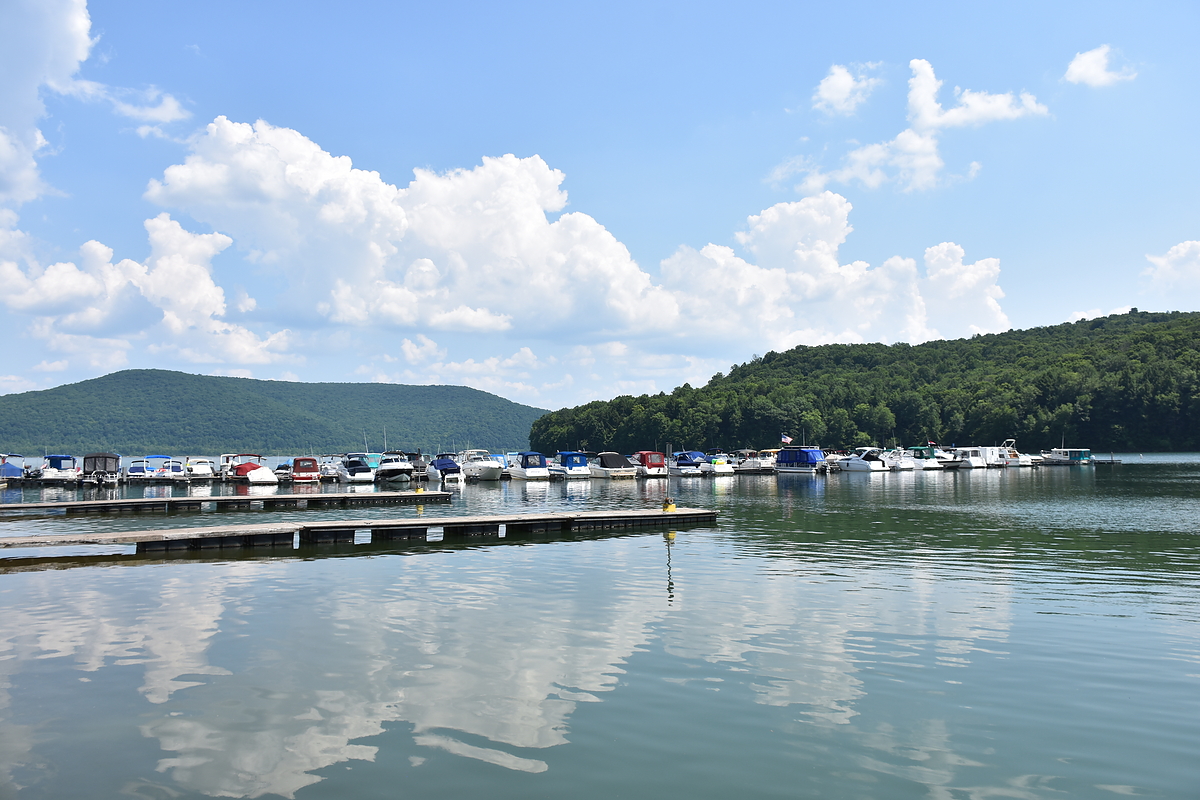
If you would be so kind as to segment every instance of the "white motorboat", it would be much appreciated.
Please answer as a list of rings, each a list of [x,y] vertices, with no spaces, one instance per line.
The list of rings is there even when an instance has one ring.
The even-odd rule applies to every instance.
[[[398,451],[388,451],[381,454],[379,464],[375,471],[375,480],[382,483],[402,483],[411,482],[415,468],[405,453]]]
[[[748,449],[744,449],[733,452],[735,474],[769,474],[775,472],[775,457],[765,455],[757,451]]]
[[[264,457],[258,454],[244,453],[240,454],[224,454],[220,455],[219,474],[224,480],[243,481],[255,485],[271,485],[278,484],[278,479],[273,470],[266,466]]]
[[[1015,446],[1015,439],[1010,438],[1005,440],[999,448],[1002,457],[1010,467],[1031,467],[1035,465],[1034,457],[1028,454],[1020,453]]]
[[[366,459],[366,453],[352,453],[345,456],[337,467],[338,482],[352,484],[369,484],[375,481],[375,472]]]
[[[436,455],[426,468],[426,475],[429,482],[460,482],[464,479],[461,466],[455,459],[455,454],[449,453],[442,453]]]
[[[930,470],[945,470],[946,466],[932,453],[935,448],[928,446],[923,447],[909,448],[905,450],[908,457],[912,459],[914,465],[914,469],[919,471]]]
[[[570,480],[575,479],[588,479],[592,476],[588,461],[587,454],[579,451],[560,451],[553,460],[549,461],[547,467],[552,478],[558,478]]]
[[[725,476],[735,474],[733,457],[726,453],[722,452],[714,452],[706,455],[700,465],[701,473],[706,476],[710,477]]]
[[[521,451],[523,452],[509,454],[507,458],[510,477],[515,480],[550,480],[550,474],[546,459],[541,453],[530,451]]]
[[[638,467],[623,455],[610,451],[600,453],[594,458],[589,461],[589,467],[592,478],[607,479],[627,479],[636,478],[638,473]]]
[[[458,454],[458,461],[467,480],[490,481],[501,481],[504,465],[486,450],[480,449],[469,449]]]
[[[638,477],[645,478],[663,478],[670,477],[664,453],[656,451],[639,451],[633,454],[633,460],[638,470]]]
[[[211,480],[214,476],[216,472],[215,465],[212,460],[205,458],[195,458],[189,457],[184,460],[184,465],[185,473],[191,481],[198,481]]]
[[[861,448],[855,453],[842,458],[838,461],[838,465],[842,471],[865,472],[889,472],[890,468],[881,457],[881,450],[877,448]]]
[[[339,480],[338,471],[338,467],[343,456],[330,454],[320,456],[319,464],[320,482],[334,482]]]
[[[963,447],[951,449],[951,451],[961,462],[960,469],[982,469],[988,466],[987,460],[982,447]]]
[[[916,464],[914,459],[905,451],[901,449],[893,449],[881,451],[880,456],[891,471],[912,471],[916,469]]]
[[[817,446],[788,446],[777,450],[774,459],[774,470],[779,473],[810,473],[824,471],[828,466],[827,455]]]

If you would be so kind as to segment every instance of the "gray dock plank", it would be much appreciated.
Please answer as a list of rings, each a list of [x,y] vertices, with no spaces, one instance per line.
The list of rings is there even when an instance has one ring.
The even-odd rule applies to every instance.
[[[36,512],[63,511],[69,514],[137,512],[146,511],[198,510],[201,504],[210,503],[218,507],[249,507],[252,502],[262,502],[266,508],[277,507],[298,508],[301,501],[305,501],[307,507],[326,507],[340,505],[373,505],[430,503],[449,502],[452,494],[442,491],[402,491],[398,492],[345,492],[257,495],[233,495],[197,497],[132,498],[122,499],[0,504],[0,512]]]

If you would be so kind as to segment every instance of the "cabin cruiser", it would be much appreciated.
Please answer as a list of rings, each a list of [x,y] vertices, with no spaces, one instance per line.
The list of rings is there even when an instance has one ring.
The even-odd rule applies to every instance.
[[[274,472],[279,482],[290,482],[292,479],[292,460],[286,459],[274,467]]]
[[[83,456],[82,483],[97,486],[116,486],[119,482],[121,469],[120,462],[120,455],[112,453],[93,453]]]
[[[380,482],[397,482],[402,483],[409,482],[413,479],[414,465],[402,451],[387,451],[381,454],[378,466],[375,470],[375,481]]]
[[[591,472],[588,462],[587,454],[579,451],[561,451],[548,464],[548,469],[552,478],[573,479],[586,479],[591,477]]]
[[[1041,452],[1042,464],[1049,466],[1057,465],[1078,466],[1092,466],[1093,460],[1090,449],[1064,448],[1060,447]]]
[[[588,463],[592,478],[613,479],[636,478],[638,474],[638,467],[623,455],[610,451],[600,453]]]
[[[702,477],[701,465],[704,455],[697,451],[680,451],[672,454],[668,462],[668,471],[670,476],[677,477]]]
[[[214,476],[216,471],[214,463],[210,459],[204,458],[190,458],[185,458],[184,465],[185,472],[190,481],[200,481],[211,480]]]
[[[879,455],[891,471],[911,471],[915,470],[916,466],[915,460],[904,449],[898,449],[884,450]]]
[[[76,457],[68,455],[48,455],[44,457],[41,469],[31,476],[37,478],[41,483],[51,485],[61,485],[74,484],[79,482],[81,472]]]
[[[467,480],[494,481],[500,481],[505,466],[493,457],[487,450],[479,449],[463,450],[459,455],[459,462]]]
[[[356,484],[360,483],[369,484],[375,481],[375,471],[367,462],[365,453],[352,453],[346,455],[337,466],[338,481],[342,483]]]
[[[711,477],[731,475],[735,474],[733,459],[729,454],[717,451],[704,455],[704,460],[700,463],[701,474]]]
[[[633,454],[633,458],[638,470],[638,477],[645,478],[667,478],[669,474],[664,453],[656,451],[639,451]]]
[[[779,449],[775,457],[774,464],[775,471],[779,473],[796,473],[800,472],[811,473],[821,471],[827,468],[828,464],[825,454],[820,448],[813,446],[790,446]]]
[[[926,470],[942,470],[946,469],[943,463],[934,454],[935,447],[930,446],[906,448],[905,452],[912,460],[914,465],[914,469],[919,471]]]
[[[926,469],[934,469],[938,468],[920,462],[924,460],[934,460],[944,469],[958,469],[962,464],[962,459],[956,455],[939,448],[935,442],[928,442],[924,445],[916,446],[908,448],[919,468]]]
[[[983,448],[979,447],[965,447],[961,448],[954,448],[952,451],[961,461],[960,469],[979,469],[986,468],[988,464]]]
[[[775,472],[775,456],[765,456],[754,450],[743,449],[733,452],[735,462],[734,469],[736,474],[769,474]]]
[[[290,476],[293,483],[316,483],[320,481],[321,477],[320,466],[318,460],[312,456],[301,456],[293,459],[291,465],[291,471]]]
[[[455,460],[453,453],[444,453],[436,455],[432,462],[426,468],[427,479],[431,482],[461,482],[463,478],[462,468]]]
[[[1010,438],[1005,440],[999,448],[1001,458],[1005,459],[1007,466],[1014,467],[1033,467],[1038,463],[1033,456],[1021,453],[1015,448],[1015,439]]]
[[[244,481],[254,485],[269,485],[278,484],[278,479],[274,472],[266,466],[264,457],[257,454],[244,453],[240,454],[224,454],[220,455],[219,475],[225,480]]]
[[[338,471],[338,467],[343,456],[332,454],[327,454],[320,457],[319,462],[320,480],[323,482],[334,482],[339,480]]]
[[[523,451],[519,453],[509,454],[507,458],[510,477],[515,480],[549,480],[550,474],[545,457],[540,453],[532,451]]]
[[[886,472],[891,470],[883,460],[881,456],[882,451],[878,448],[860,448],[855,453],[840,459],[838,465],[842,471],[871,472]]]

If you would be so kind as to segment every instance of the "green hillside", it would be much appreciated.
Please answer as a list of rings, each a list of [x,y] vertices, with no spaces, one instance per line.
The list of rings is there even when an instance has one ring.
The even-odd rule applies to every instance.
[[[781,433],[829,447],[933,441],[987,446],[1014,435],[1023,451],[1065,445],[1103,450],[1200,451],[1200,313],[1138,313],[1132,313],[1047,327],[910,346],[878,344],[803,346],[781,353],[770,353],[715,376],[704,388],[680,387],[671,393],[618,398],[553,412],[534,421],[530,446],[545,453],[560,448],[614,449],[625,452],[658,444],[699,449],[778,446]]]
[[[365,434],[372,450],[382,449],[385,429],[388,447],[429,451],[444,448],[525,448],[531,423],[546,411],[512,402],[485,392],[460,386],[418,386],[383,384],[303,383],[206,376],[159,370],[129,370],[47,390],[0,396],[0,449],[39,455],[45,450],[78,454],[99,449],[139,455],[151,452],[205,454],[238,451],[284,454],[362,450]]]

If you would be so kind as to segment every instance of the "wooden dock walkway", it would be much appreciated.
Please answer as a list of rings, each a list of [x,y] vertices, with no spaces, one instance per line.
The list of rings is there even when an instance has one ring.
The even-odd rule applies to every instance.
[[[185,511],[200,511],[206,503],[216,509],[251,509],[254,503],[261,503],[263,509],[292,508],[319,509],[376,505],[440,503],[451,502],[451,493],[442,491],[399,491],[395,492],[354,492],[175,497],[23,503],[0,503],[0,512],[44,513],[61,511],[67,514],[107,514]]]
[[[219,548],[276,547],[292,548],[297,537],[301,544],[353,543],[357,532],[369,529],[372,542],[392,540],[429,540],[430,532],[441,530],[442,540],[499,535],[502,528],[506,537],[529,534],[706,524],[716,522],[716,510],[680,508],[673,511],[644,509],[426,518],[376,519],[313,522],[299,521],[143,531],[80,533],[10,537],[0,537],[0,548],[17,548],[92,545],[136,545],[138,553]]]

